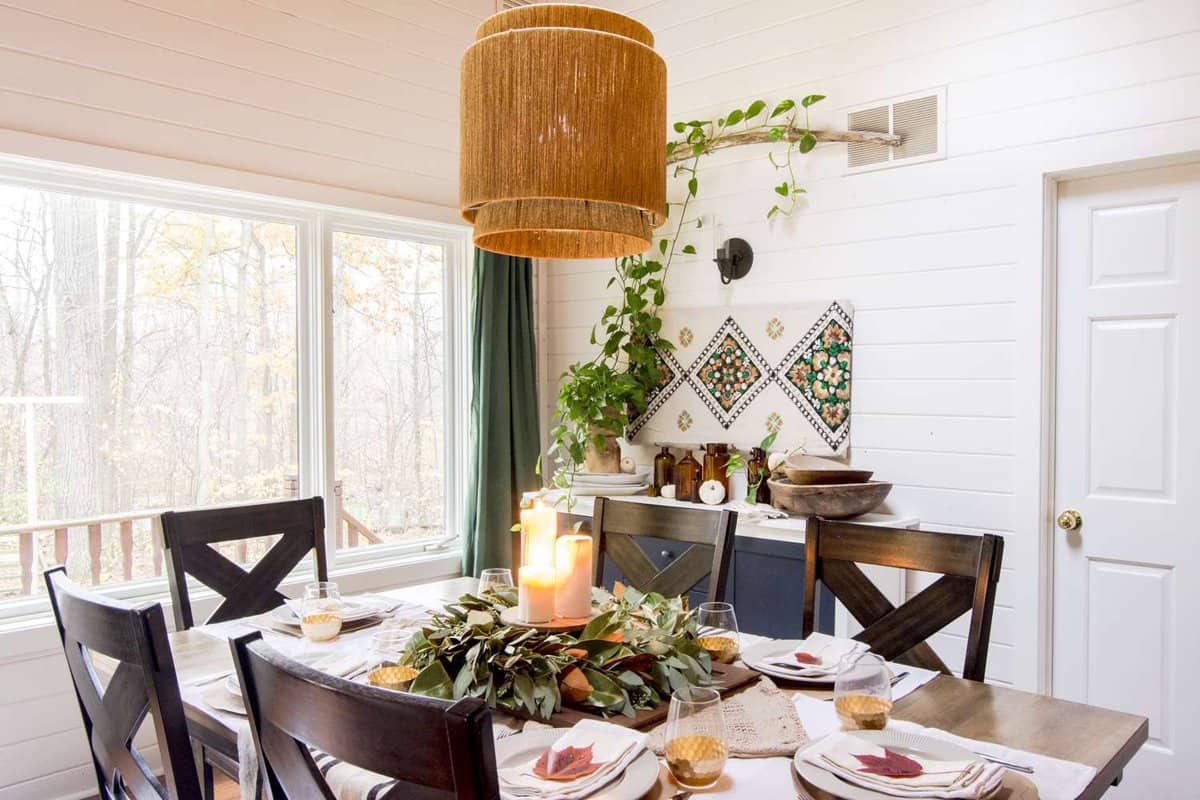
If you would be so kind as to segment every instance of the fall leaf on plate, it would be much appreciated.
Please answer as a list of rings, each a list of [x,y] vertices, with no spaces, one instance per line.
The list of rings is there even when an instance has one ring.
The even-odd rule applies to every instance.
[[[552,747],[543,752],[533,767],[533,772],[539,779],[558,781],[569,781],[584,777],[594,773],[608,762],[593,762],[593,745],[583,747],[575,747],[569,746],[557,751]]]
[[[884,756],[852,754],[865,766],[859,770],[864,773],[873,774],[893,778],[906,778],[917,777],[923,774],[923,770],[919,762],[888,749],[884,747]]]
[[[805,652],[798,652],[794,654],[795,659],[798,663],[812,665],[818,665],[822,664],[822,659],[818,656]]]

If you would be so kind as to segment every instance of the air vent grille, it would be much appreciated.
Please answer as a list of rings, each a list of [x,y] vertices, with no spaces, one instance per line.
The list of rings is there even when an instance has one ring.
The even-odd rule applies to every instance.
[[[499,10],[504,10],[536,4],[537,0],[500,0],[498,4],[499,6]]]
[[[866,143],[850,143],[847,148],[847,169],[851,172],[867,171],[944,158],[944,110],[945,94],[943,88],[933,92],[924,92],[849,111],[847,115],[847,127],[852,130],[892,133],[901,136],[901,144],[895,147]]]
[[[890,132],[890,109],[887,105],[853,112],[848,115],[848,126],[850,130],[886,133]],[[869,143],[849,143],[848,148],[848,166],[854,168],[889,162],[891,148],[885,145]]]

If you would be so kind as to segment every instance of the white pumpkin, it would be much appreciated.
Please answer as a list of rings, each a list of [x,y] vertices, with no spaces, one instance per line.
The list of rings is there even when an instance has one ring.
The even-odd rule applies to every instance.
[[[702,502],[709,505],[719,505],[724,501],[726,493],[724,485],[720,482],[716,480],[708,480],[701,484],[699,491],[699,495]]]
[[[767,462],[768,470],[772,473],[776,472],[786,461],[786,454],[781,452],[773,452],[768,455]]]
[[[626,456],[621,459],[620,464],[620,469],[622,473],[629,474],[633,474],[636,470],[636,461],[631,457]]]
[[[673,484],[668,484],[661,487],[659,491],[660,496],[667,499],[675,499],[676,495],[676,486]]]

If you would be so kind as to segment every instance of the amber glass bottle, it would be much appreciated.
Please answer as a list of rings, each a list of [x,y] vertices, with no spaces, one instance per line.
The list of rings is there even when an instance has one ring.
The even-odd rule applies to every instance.
[[[685,451],[685,455],[675,466],[676,499],[691,502],[699,502],[699,486],[701,482],[701,465],[692,455],[691,449]]]
[[[770,503],[770,491],[767,482],[768,475],[767,460],[767,455],[764,449],[760,447],[753,447],[750,453],[750,458],[747,463],[747,476],[748,484],[752,484],[761,478],[756,492],[755,503]]]
[[[663,446],[660,453],[654,457],[654,479],[649,491],[650,496],[659,496],[662,487],[675,482],[675,459],[668,446]]]
[[[729,460],[728,445],[720,443],[710,443],[705,445],[705,452],[703,470],[703,481],[716,480],[724,486],[726,498],[728,498],[729,490],[728,476],[726,474],[726,469]]]

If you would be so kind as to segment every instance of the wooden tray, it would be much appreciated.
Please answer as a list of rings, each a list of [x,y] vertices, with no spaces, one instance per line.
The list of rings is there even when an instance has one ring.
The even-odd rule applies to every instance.
[[[713,688],[717,689],[723,697],[733,694],[756,682],[763,675],[750,669],[733,665],[713,664]],[[669,711],[669,701],[665,700],[653,709],[640,710],[631,718],[620,714],[607,718],[606,721],[616,725],[637,729],[647,729],[665,721]],[[585,719],[596,719],[600,717],[599,713],[593,710],[573,707],[564,707],[561,711],[553,715],[547,723],[555,727],[570,727]],[[535,717],[527,716],[530,720]]]
[[[500,621],[505,625],[528,628],[551,632],[567,632],[581,630],[586,627],[589,622],[597,617],[598,613],[594,612],[587,617],[575,618],[556,618],[546,623],[527,623],[520,620],[518,616],[518,608],[514,606],[503,610],[500,615]]]

